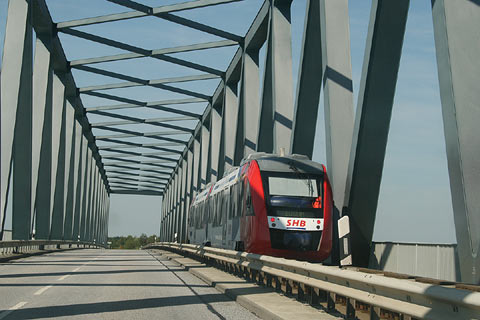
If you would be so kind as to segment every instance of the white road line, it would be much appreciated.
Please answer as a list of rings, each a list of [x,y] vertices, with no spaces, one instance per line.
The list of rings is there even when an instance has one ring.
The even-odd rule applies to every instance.
[[[61,281],[65,279],[71,275],[69,274],[67,274],[63,276],[58,279],[57,280],[57,281]]]
[[[54,285],[49,285],[40,289],[36,292],[35,291],[34,295],[40,295],[47,290],[53,286]]]
[[[24,306],[28,302],[19,302],[19,303],[5,311],[1,313],[0,314],[0,320],[4,318],[11,313],[16,310],[19,309]]]
[[[78,267],[71,272],[76,272],[80,270],[81,266],[79,267]]]

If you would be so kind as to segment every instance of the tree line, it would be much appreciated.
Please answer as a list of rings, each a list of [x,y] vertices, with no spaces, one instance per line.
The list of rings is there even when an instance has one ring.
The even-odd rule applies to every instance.
[[[133,235],[112,237],[108,238],[109,244],[110,249],[137,249],[150,243],[154,243],[156,240],[156,235],[147,236],[147,235],[143,233],[139,237],[131,236]]]

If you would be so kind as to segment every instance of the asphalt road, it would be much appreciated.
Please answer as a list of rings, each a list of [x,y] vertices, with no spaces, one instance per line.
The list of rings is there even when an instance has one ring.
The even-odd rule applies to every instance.
[[[47,318],[64,319],[240,319],[259,319],[250,312],[174,263],[158,257],[154,258],[147,251],[82,249],[48,254],[15,261],[11,263],[0,264],[0,319],[43,319]]]

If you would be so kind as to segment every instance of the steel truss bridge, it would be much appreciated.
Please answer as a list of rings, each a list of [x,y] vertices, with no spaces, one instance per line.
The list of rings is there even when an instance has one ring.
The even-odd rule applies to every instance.
[[[9,0],[1,75],[1,230],[3,234],[7,207],[11,205],[14,240],[46,239],[105,244],[108,235],[109,199],[110,194],[137,194],[162,196],[160,241],[173,241],[175,232],[181,242],[185,242],[188,205],[195,193],[253,152],[294,153],[312,156],[321,89],[324,94],[327,166],[333,186],[335,204],[339,212],[350,217],[353,260],[355,266],[367,266],[369,257],[390,121],[410,1],[373,0],[357,105],[354,113],[348,6],[348,0],[308,0],[303,35],[291,35],[291,0],[264,0],[245,34],[235,34],[184,17],[182,13],[215,6],[229,6],[239,0],[199,0],[153,7],[132,0],[108,0],[126,11],[69,21],[53,21],[46,0]],[[432,12],[450,184],[458,246],[458,258],[462,281],[480,283],[480,82],[480,3],[476,0],[432,0]],[[117,29],[114,38],[89,32],[88,26],[148,18],[162,20],[217,37],[218,41],[198,42],[179,47],[143,48],[122,41],[122,29]],[[191,74],[171,77],[159,75],[156,79],[139,78],[115,68],[131,61],[163,62],[189,69]],[[123,53],[68,61],[60,39],[63,35],[109,47]],[[218,69],[182,58],[181,53],[196,53],[227,47],[237,49],[227,68]],[[122,89],[149,87],[175,94],[175,98],[155,102],[147,96],[140,100],[124,97]],[[79,71],[105,76],[116,81],[78,88],[73,74]],[[292,68],[292,37],[303,37],[297,86],[294,91]],[[178,84],[217,81],[218,85],[212,95],[185,88]],[[86,108],[81,101],[93,97],[114,101],[110,104]],[[166,116],[150,118],[136,110],[160,111]],[[201,103],[203,113],[187,111],[182,106]],[[108,121],[90,123],[89,117],[104,116]],[[261,48],[265,48],[265,61],[260,61]]]

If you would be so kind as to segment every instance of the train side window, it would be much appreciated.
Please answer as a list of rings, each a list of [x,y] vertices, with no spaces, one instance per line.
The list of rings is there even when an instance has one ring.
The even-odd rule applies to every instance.
[[[246,186],[247,184],[246,191],[246,202],[245,200],[246,206],[246,215],[249,216],[253,216],[255,215],[253,207],[253,203],[251,193],[251,188],[249,183],[247,180]]]

